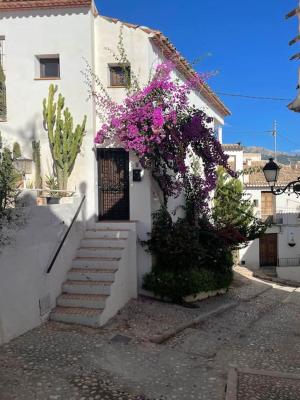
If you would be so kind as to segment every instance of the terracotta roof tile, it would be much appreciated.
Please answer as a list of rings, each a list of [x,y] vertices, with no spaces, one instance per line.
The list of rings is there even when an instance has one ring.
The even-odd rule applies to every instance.
[[[62,8],[73,7],[91,7],[91,0],[0,0],[0,10],[5,11],[15,10],[36,9]]]
[[[190,79],[195,77],[196,72],[188,62],[178,51],[175,47],[163,33],[157,30],[152,29],[144,26],[136,25],[129,23],[121,21],[115,18],[100,16],[103,18],[111,22],[115,23],[119,22],[125,26],[134,29],[140,29],[151,36],[151,40],[155,45],[161,49],[164,56],[168,59],[175,63],[176,68],[186,79]],[[206,82],[199,84],[198,90],[205,99],[210,102],[215,109],[223,116],[227,116],[231,114],[230,110],[229,110],[215,93],[211,89]]]
[[[267,162],[267,160],[263,160],[259,161],[252,161],[250,166],[244,165],[244,169],[254,168],[258,170],[249,174],[249,182],[245,183],[246,187],[252,187],[259,186],[257,187],[265,186],[269,186],[265,179],[262,169]],[[278,186],[284,186],[288,183],[292,181],[297,180],[300,175],[300,164],[293,167],[289,165],[277,164],[281,167],[278,180],[276,184]]]
[[[243,148],[240,144],[236,143],[238,144],[222,144],[222,149],[225,151],[242,151],[243,149]]]

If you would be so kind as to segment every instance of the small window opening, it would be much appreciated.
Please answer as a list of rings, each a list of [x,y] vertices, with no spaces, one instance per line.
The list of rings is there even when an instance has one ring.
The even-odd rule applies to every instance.
[[[126,87],[130,85],[130,76],[131,72],[130,70],[130,66],[126,65],[109,65],[110,77],[110,86],[115,87]]]
[[[38,56],[39,66],[39,78],[46,79],[56,78],[60,78],[60,63],[59,56]]]

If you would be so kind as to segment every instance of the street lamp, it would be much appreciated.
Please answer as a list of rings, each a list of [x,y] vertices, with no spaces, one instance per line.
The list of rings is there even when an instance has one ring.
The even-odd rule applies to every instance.
[[[275,188],[275,185],[278,179],[280,168],[274,161],[273,158],[270,158],[268,163],[264,166],[263,171],[265,178],[271,189],[271,192],[275,195],[280,195],[288,191],[288,194],[293,193],[294,193],[298,196],[300,196],[300,176],[296,181],[292,181],[288,183],[285,187],[281,188]]]

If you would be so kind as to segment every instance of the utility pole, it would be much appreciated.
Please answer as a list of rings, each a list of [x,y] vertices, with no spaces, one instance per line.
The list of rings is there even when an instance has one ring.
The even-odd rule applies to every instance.
[[[273,127],[272,135],[274,138],[274,159],[276,163],[277,161],[277,122],[278,121],[274,120]]]

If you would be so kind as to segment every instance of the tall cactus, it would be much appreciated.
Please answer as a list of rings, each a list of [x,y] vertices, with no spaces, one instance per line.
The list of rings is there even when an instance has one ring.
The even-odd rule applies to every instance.
[[[20,157],[21,157],[22,153],[21,152],[21,148],[19,143],[18,142],[14,142],[13,147],[13,158],[16,159]]]
[[[73,126],[73,118],[68,108],[64,109],[65,103],[64,97],[59,93],[57,103],[55,101],[55,97],[58,87],[51,84],[49,88],[48,99],[44,99],[43,104],[43,111],[44,127],[48,134],[49,143],[53,160],[54,172],[57,179],[60,190],[66,190],[68,179],[72,172],[77,156],[80,151],[85,130],[87,116],[84,116],[82,123],[77,125],[74,131]]]
[[[35,164],[35,188],[40,188],[42,187],[41,168],[41,164],[40,145],[40,141],[32,141],[32,157]]]

